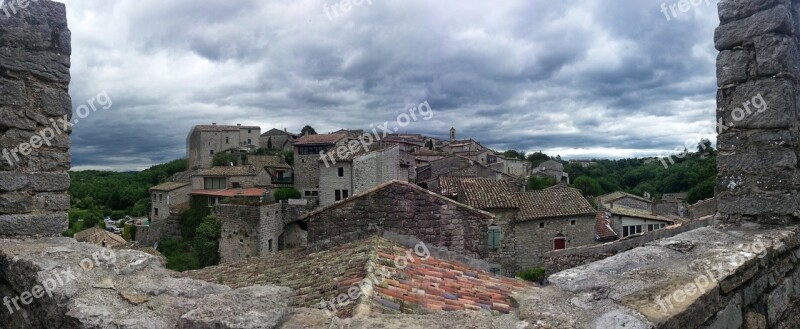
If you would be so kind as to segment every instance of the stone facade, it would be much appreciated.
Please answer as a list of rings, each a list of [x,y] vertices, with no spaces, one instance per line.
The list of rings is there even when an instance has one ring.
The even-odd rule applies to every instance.
[[[260,206],[232,205],[220,205],[216,207],[214,212],[222,228],[222,234],[219,245],[219,255],[222,263],[245,259],[251,257],[263,256],[280,250],[304,247],[306,243],[305,223],[297,223],[300,217],[306,213],[306,207],[281,203]]]
[[[355,158],[353,161],[353,183],[356,194],[364,193],[374,187],[392,180],[411,181],[412,171],[416,173],[413,156],[408,153],[400,151],[400,148],[395,146],[371,152]]]
[[[311,142],[299,145],[299,143],[303,143],[302,138],[296,142],[294,149],[294,188],[298,190],[302,195],[302,197],[308,199],[311,204],[319,204],[320,176],[320,169],[322,164],[320,162],[321,157],[319,151],[327,153],[346,144],[347,140],[346,135],[339,135],[339,138],[332,138],[317,142]],[[305,139],[310,136],[304,136]],[[327,135],[332,137],[334,135]]]
[[[797,1],[781,0],[747,1],[732,0],[719,3],[720,24],[715,33],[715,46],[720,51],[717,61],[718,92],[717,97],[718,141],[716,197],[720,214],[726,222],[754,221],[764,223],[798,223],[798,170],[797,155],[800,150],[800,136],[798,132],[798,112],[800,108],[800,90],[797,85],[800,74],[800,41],[798,37],[800,17]]]
[[[544,263],[542,257],[546,253],[554,250],[554,239],[558,237],[566,238],[566,248],[595,244],[595,219],[594,215],[579,216],[517,222],[514,226],[516,244],[515,261],[515,267],[510,269],[512,275],[523,269],[543,267]],[[539,226],[544,223],[544,227]]]
[[[702,217],[709,216],[716,214],[717,210],[717,203],[715,198],[710,198],[703,200],[699,201],[695,204],[689,206],[688,208],[690,218],[694,219]]]
[[[151,207],[150,218],[151,222],[156,222],[166,220],[172,214],[176,214],[188,207],[189,199],[189,194],[192,189],[192,185],[187,183],[167,183],[151,188]]]
[[[370,191],[329,207],[318,210],[307,215],[304,220],[308,222],[308,238],[309,248],[324,249],[356,238],[379,234],[383,231],[391,231],[399,235],[412,236],[431,244],[471,257],[485,259],[490,255],[485,241],[488,227],[495,220],[491,214],[458,203],[405,182],[393,181],[377,187]]]
[[[260,136],[259,146],[263,148],[268,148],[268,145],[271,144],[273,149],[276,149],[288,151],[293,151],[293,142],[297,140],[299,136],[295,134],[289,132],[285,130],[271,129]]]
[[[330,205],[337,201],[344,199],[344,195],[350,196],[354,195],[353,166],[353,161],[340,161],[329,166],[320,165],[318,176],[319,178],[319,206],[325,206]],[[340,197],[336,198],[337,189]]]
[[[3,113],[0,117],[0,148],[3,152],[0,156],[0,236],[61,235],[67,228],[67,212],[70,206],[69,190],[70,180],[67,172],[70,168],[69,149],[71,126],[63,124],[59,120],[71,121],[72,115],[72,104],[68,91],[70,75],[71,34],[67,27],[64,4],[41,0],[26,7],[10,17],[3,16],[0,26],[0,104]]]
[[[253,126],[231,125],[218,125],[215,123],[211,125],[202,125],[194,126],[187,137],[187,157],[189,170],[198,169],[207,169],[212,167],[213,163],[213,156],[218,153],[241,147],[259,147],[260,140],[261,128]]]

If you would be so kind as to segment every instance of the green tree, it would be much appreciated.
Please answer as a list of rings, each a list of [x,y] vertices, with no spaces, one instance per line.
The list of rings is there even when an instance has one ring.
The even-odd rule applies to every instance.
[[[434,150],[432,149],[434,148],[433,141],[430,139],[426,141],[425,146],[427,148],[430,150]]]
[[[528,182],[529,188],[532,190],[541,190],[555,185],[558,183],[554,177],[550,176],[541,177],[533,175],[529,177]]]
[[[508,150],[502,153],[504,157],[522,160],[526,160],[526,156],[525,152],[521,151],[512,150]]]
[[[196,231],[195,237],[192,243],[193,249],[196,252],[198,260],[198,264],[201,268],[218,264],[219,259],[218,252],[219,241],[221,234],[221,226],[214,216],[206,216],[202,221]]]
[[[598,196],[604,194],[604,192],[600,186],[600,184],[594,179],[590,177],[586,176],[581,176],[573,181],[572,186],[582,191],[584,196]]]
[[[229,166],[230,164],[235,162],[235,159],[233,155],[228,152],[221,152],[214,155],[212,160],[213,166]]]
[[[297,190],[293,188],[281,188],[274,191],[273,196],[276,202],[279,202],[283,200],[293,199],[297,199],[301,198],[301,193]]]
[[[532,168],[536,168],[537,167],[542,163],[548,160],[550,160],[550,157],[540,151],[528,155],[527,160],[532,163]]]
[[[267,149],[274,149],[272,142],[271,137],[269,137],[267,143]]]
[[[282,151],[281,155],[283,158],[284,162],[290,166],[293,166],[294,164],[294,155],[293,151],[287,151],[289,150],[285,151]]]
[[[317,133],[314,129],[314,128],[309,125],[307,125],[303,127],[301,131],[301,135],[305,136],[306,135],[316,135]]]

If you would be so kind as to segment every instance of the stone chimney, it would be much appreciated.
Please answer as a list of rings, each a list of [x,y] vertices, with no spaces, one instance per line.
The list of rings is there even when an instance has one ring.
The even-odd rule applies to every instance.
[[[0,16],[0,51],[3,55],[0,72],[0,104],[3,108],[2,116],[8,119],[0,130],[0,214],[0,237],[23,236],[58,236],[67,230],[70,199],[67,193],[70,183],[68,172],[71,165],[69,150],[71,129],[58,129],[48,144],[35,143],[31,136],[51,134],[54,129],[48,121],[72,117],[72,106],[68,88],[70,81],[71,34],[67,26],[65,4],[45,0],[29,3],[27,7],[18,9],[14,14]]]
[[[216,126],[218,124],[216,123],[212,123],[212,126]]]
[[[772,224],[800,224],[800,212],[798,208],[798,153],[800,146],[798,115],[800,60],[798,33],[800,26],[800,0],[728,0],[718,3],[720,24],[715,33],[715,46],[720,52],[717,59],[718,90],[717,94],[718,150],[717,163],[718,173],[715,191],[720,219],[729,223],[748,221]]]

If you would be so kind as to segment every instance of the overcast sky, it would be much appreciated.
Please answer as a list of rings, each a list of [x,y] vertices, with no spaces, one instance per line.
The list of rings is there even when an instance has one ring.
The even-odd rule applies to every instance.
[[[512,1],[418,0],[371,0],[344,10],[341,1],[305,0],[268,1],[262,0],[66,0],[72,39],[72,82],[70,86],[74,109],[105,90],[114,106],[91,114],[74,127],[72,151],[74,169],[137,170],[185,156],[185,139],[192,125],[212,123],[258,125],[265,131],[273,127],[298,132],[307,123],[322,133],[344,128],[361,129],[391,121],[417,104],[428,101],[435,117],[410,123],[403,131],[445,138],[451,125],[457,129],[457,138],[473,138],[496,150],[542,151],[565,158],[612,158],[652,156],[706,136],[713,139],[716,82],[713,32],[718,22],[715,5],[701,4],[668,19],[661,11],[662,0],[526,0]]]

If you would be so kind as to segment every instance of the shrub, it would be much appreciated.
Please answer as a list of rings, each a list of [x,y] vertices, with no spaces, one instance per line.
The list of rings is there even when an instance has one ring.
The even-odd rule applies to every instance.
[[[527,281],[536,282],[541,282],[545,277],[545,270],[542,268],[529,268],[523,270],[517,274],[517,277]]]
[[[274,191],[274,198],[276,202],[279,202],[283,200],[294,199],[298,199],[301,197],[301,193],[297,190],[293,188],[281,188]]]

